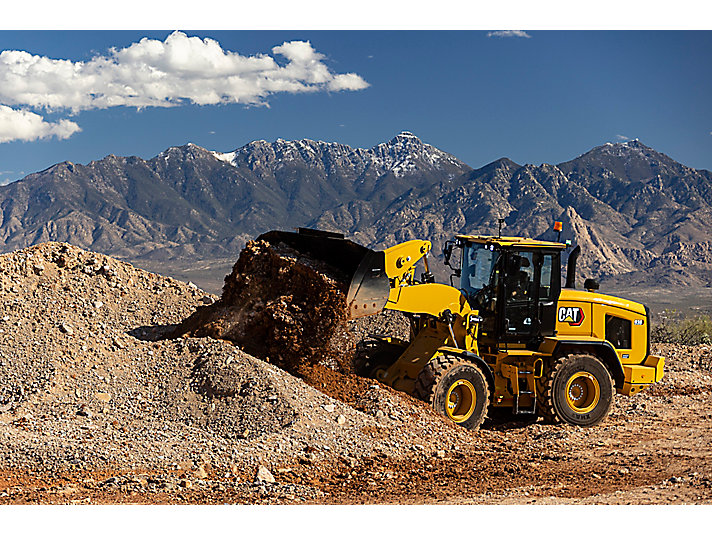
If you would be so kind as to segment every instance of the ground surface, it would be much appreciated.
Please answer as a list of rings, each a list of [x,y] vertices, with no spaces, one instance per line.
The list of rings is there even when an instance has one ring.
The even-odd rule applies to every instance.
[[[140,270],[107,257],[60,244],[46,244],[0,257],[0,503],[268,503],[351,504],[358,503],[465,504],[712,503],[712,411],[709,407],[712,378],[712,347],[653,346],[667,358],[664,381],[632,399],[618,396],[610,416],[600,425],[589,429],[521,422],[487,423],[477,432],[462,431],[416,400],[374,382],[320,367],[305,370],[299,378],[247,354],[229,342],[207,339],[156,340],[199,307],[216,298],[184,283]],[[378,329],[397,322],[397,316],[385,315],[371,325]]]

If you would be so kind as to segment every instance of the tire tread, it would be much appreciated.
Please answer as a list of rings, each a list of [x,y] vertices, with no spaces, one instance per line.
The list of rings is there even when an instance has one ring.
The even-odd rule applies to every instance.
[[[423,368],[419,374],[414,387],[413,395],[434,407],[437,385],[440,381],[453,366],[464,363],[471,363],[452,355],[440,355],[429,362]],[[471,423],[471,427],[476,429],[480,426],[486,417],[488,411],[485,406],[478,420]],[[490,393],[487,382],[483,374],[483,380],[485,391],[485,397],[487,405]],[[480,373],[482,371],[476,366],[474,366]]]
[[[558,374],[568,361],[575,357],[587,356],[598,360],[595,355],[587,352],[572,352],[561,356],[550,362],[548,366],[549,371],[545,373],[545,377],[537,383],[537,395],[540,400],[539,405],[539,415],[541,415],[545,423],[554,424],[564,423],[565,422],[557,413],[554,404],[554,382]],[[615,391],[610,371],[604,363],[600,362],[606,370],[611,381],[611,388]],[[601,420],[606,417],[612,407],[612,402],[608,407],[605,414],[601,418]]]

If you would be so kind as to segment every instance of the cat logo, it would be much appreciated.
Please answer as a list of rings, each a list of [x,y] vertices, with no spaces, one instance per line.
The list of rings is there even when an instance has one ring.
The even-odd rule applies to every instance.
[[[558,311],[558,322],[567,322],[571,326],[580,326],[584,319],[584,313],[582,308],[576,307],[560,307]]]

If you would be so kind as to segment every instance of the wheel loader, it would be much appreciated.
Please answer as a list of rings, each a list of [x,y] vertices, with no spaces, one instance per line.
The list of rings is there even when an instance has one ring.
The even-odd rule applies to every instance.
[[[642,304],[597,292],[597,281],[586,279],[583,290],[576,287],[576,262],[581,249],[578,245],[569,253],[564,288],[562,284],[561,255],[571,244],[506,236],[458,235],[443,248],[445,262],[452,270],[450,284],[436,283],[427,262],[433,244],[426,240],[411,240],[377,252],[350,241],[341,234],[305,229],[294,232],[273,231],[259,237],[268,241],[281,241],[333,265],[350,280],[347,298],[348,314],[351,319],[381,312],[385,309],[401,311],[410,321],[410,339],[374,336],[367,350],[361,352],[355,364],[359,373],[422,399],[457,424],[469,429],[477,429],[488,413],[501,412],[588,427],[603,420],[611,408],[614,392],[630,396],[663,379],[664,358],[650,353],[650,311]],[[422,272],[416,277],[416,267],[422,259]],[[554,225],[560,236],[561,224]]]

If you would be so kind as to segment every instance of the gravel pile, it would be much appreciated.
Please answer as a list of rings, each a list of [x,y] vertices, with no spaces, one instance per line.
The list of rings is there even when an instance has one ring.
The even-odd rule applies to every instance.
[[[217,299],[194,286],[134,268],[126,263],[65,244],[46,243],[0,257],[0,385],[0,463],[7,468],[30,468],[40,473],[68,470],[122,469],[128,471],[150,469],[199,478],[200,471],[242,483],[261,464],[272,470],[296,462],[324,462],[382,454],[400,454],[419,442],[428,451],[456,441],[461,431],[419,403],[368,380],[355,377],[347,383],[342,375],[330,376],[346,393],[340,394],[349,404],[322,393],[302,380],[245,352],[233,343],[211,338],[165,338],[186,317]],[[435,443],[428,438],[433,432],[443,434]]]

